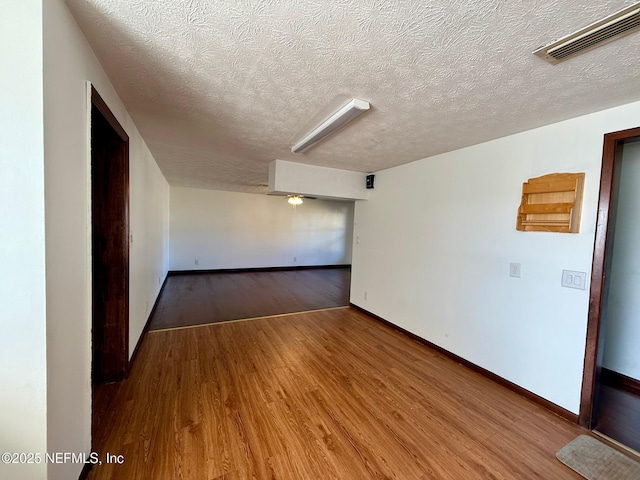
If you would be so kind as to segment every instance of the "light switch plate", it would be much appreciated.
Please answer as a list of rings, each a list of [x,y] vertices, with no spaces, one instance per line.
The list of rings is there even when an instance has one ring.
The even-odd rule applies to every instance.
[[[586,272],[571,271],[567,270],[563,270],[562,275],[562,286],[564,287],[585,290],[586,288]]]

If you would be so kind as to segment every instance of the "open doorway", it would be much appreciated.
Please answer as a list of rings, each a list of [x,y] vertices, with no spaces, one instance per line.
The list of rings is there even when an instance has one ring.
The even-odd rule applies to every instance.
[[[640,182],[640,128],[605,134],[600,194],[593,263],[584,375],[580,414],[580,424],[635,450],[640,451],[640,391],[640,350],[636,347],[640,342],[640,274],[640,244],[636,241],[640,233],[640,196],[638,186]]]
[[[129,159],[129,139],[126,133],[95,89],[91,88],[91,214],[92,238],[92,360],[93,426],[95,432],[96,420],[108,406],[110,393],[116,391],[104,385],[123,380],[127,374],[129,363]]]

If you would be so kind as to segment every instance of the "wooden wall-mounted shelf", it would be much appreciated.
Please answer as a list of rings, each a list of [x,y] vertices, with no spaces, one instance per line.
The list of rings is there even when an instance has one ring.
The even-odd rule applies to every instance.
[[[579,233],[583,190],[585,173],[558,173],[530,179],[523,185],[522,200],[518,212],[516,229],[522,231],[539,231],[569,233]]]

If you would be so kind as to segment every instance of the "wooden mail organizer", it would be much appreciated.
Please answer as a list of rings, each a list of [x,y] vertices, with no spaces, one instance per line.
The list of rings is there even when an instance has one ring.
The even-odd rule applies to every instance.
[[[557,173],[530,179],[523,184],[522,200],[518,212],[516,229],[522,231],[539,231],[569,233],[579,233],[584,181],[585,173]]]

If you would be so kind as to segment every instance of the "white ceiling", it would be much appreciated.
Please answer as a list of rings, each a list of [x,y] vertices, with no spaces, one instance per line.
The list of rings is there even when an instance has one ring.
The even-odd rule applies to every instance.
[[[66,0],[171,185],[249,192],[266,192],[268,165],[274,158],[365,172],[375,171],[628,102],[640,100],[640,34],[634,34],[553,67],[532,54],[533,50],[633,3],[625,0],[411,0],[248,0]],[[300,156],[289,152],[295,139],[319,122],[331,107],[352,96],[370,101],[373,109],[330,138]]]

